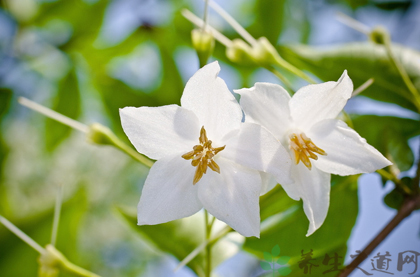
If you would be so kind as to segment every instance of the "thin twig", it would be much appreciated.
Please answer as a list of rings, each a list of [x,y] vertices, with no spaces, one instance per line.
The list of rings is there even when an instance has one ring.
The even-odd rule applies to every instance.
[[[256,39],[253,37],[228,13],[216,3],[214,1],[210,1],[210,5],[222,18],[226,20],[238,34],[252,46],[256,45],[257,43]]]
[[[351,96],[352,97],[353,97],[359,94],[365,90],[374,83],[374,78],[371,78],[369,79],[364,83],[356,89],[353,92]]]
[[[12,223],[5,218],[0,215],[0,223],[1,223],[8,229],[18,237],[34,249],[41,254],[43,254],[47,251],[37,243],[31,238],[22,231]]]
[[[206,28],[212,33],[213,37],[227,48],[232,46],[232,41],[226,37],[214,28],[208,24],[207,24]],[[204,26],[204,21],[187,9],[183,9],[181,12],[184,17],[198,27],[201,28]]]
[[[55,246],[58,232],[58,228],[60,219],[60,215],[62,203],[63,186],[64,185],[60,184],[57,189],[56,201],[55,206],[54,212],[53,225],[51,237],[51,245]]]
[[[375,248],[393,231],[396,226],[397,226],[416,209],[420,208],[420,195],[416,195],[415,197],[406,198],[403,204],[396,215],[387,225],[369,244],[344,270],[344,271],[339,274],[338,277],[346,277],[350,274],[357,268],[360,263],[364,261]]]
[[[70,127],[78,130],[82,132],[87,133],[89,129],[90,128],[86,125],[70,118],[52,110],[36,103],[28,99],[23,97],[19,97],[18,102],[22,105],[27,107],[44,115],[61,123]]]

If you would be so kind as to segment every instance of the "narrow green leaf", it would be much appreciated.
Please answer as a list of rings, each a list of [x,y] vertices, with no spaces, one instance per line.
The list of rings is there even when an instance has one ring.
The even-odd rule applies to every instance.
[[[333,81],[338,80],[342,73],[346,69],[355,86],[358,87],[369,79],[374,77],[374,82],[362,95],[381,101],[393,103],[397,104],[405,108],[418,112],[415,106],[411,100],[403,97],[402,94],[411,97],[409,92],[401,77],[389,60],[384,47],[380,45],[375,45],[372,43],[350,43],[331,48],[307,46],[301,45],[293,45],[280,48],[280,53],[282,57],[301,69],[307,70],[325,81]],[[420,89],[420,64],[416,62],[420,59],[420,53],[412,49],[394,44],[392,48],[397,58],[399,59],[419,91]]]
[[[78,82],[76,74],[75,69],[72,69],[69,73],[60,83],[56,94],[53,101],[53,105],[52,109],[62,114],[71,118],[76,119],[80,115],[81,109],[80,98],[80,94],[78,86]],[[45,132],[45,136],[46,146],[47,150],[52,151],[65,139],[69,136],[72,130],[71,128],[49,118],[46,118]]]
[[[357,176],[342,177],[336,176],[332,176],[332,184],[330,205],[327,217],[324,223],[315,233],[306,238],[309,222],[304,213],[301,202],[292,201],[296,204],[292,206],[283,205],[283,210],[265,219],[262,223],[260,239],[252,238],[247,238],[243,249],[256,255],[260,258],[265,258],[265,250],[270,249],[276,245],[280,245],[281,253],[290,257],[289,264],[293,272],[302,273],[298,266],[297,262],[301,259],[302,252],[306,253],[313,249],[313,258],[321,258],[327,253],[332,255],[335,251],[342,256],[346,255],[347,242],[357,218],[358,210],[357,183]],[[287,196],[284,191],[277,189],[264,199],[272,199],[277,195],[277,202],[285,201]],[[261,201],[261,214],[265,214],[267,210],[272,210],[270,207],[265,205]],[[277,206],[275,202],[271,202],[273,206]],[[334,236],[330,236],[333,232]]]
[[[414,160],[414,156],[408,142],[409,139],[420,134],[419,122],[415,120],[388,116],[362,115],[352,115],[352,119],[355,130],[373,146],[386,157],[396,164],[401,171],[406,171],[412,167]]]

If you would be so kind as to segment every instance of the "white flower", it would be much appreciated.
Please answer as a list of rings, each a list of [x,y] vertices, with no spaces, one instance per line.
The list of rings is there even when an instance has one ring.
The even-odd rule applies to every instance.
[[[292,98],[281,86],[267,83],[256,83],[253,88],[234,91],[241,95],[240,103],[245,113],[245,122],[258,123],[266,127],[283,145],[288,146],[290,155],[294,161],[292,168],[292,176],[294,184],[281,184],[292,199],[298,200],[302,198],[304,205],[304,210],[310,222],[307,237],[320,227],[324,221],[328,211],[330,187],[330,174],[347,175],[372,172],[391,164],[386,158],[342,121],[335,119],[341,111],[352,94],[353,86],[352,82],[345,71],[337,82],[330,82],[302,87]]]
[[[261,178],[258,170],[273,174],[279,182],[290,183],[290,167],[292,163],[286,149],[279,144],[272,134],[258,124],[241,122],[243,115],[238,103],[222,79],[217,77],[220,67],[216,61],[201,68],[187,83],[181,99],[181,107],[174,105],[158,107],[127,107],[120,110],[123,129],[136,149],[150,158],[157,160],[150,170],[144,186],[138,207],[138,225],[158,224],[192,215],[204,207],[208,212],[229,225],[244,236],[259,236],[259,197],[261,189]]]

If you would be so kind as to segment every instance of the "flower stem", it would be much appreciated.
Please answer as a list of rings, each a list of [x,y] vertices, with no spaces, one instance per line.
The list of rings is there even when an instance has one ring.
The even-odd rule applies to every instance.
[[[178,271],[181,268],[187,264],[199,254],[208,244],[212,245],[216,243],[222,238],[232,231],[232,227],[226,226],[225,228],[221,230],[212,238],[208,240],[206,240],[201,244],[194,249],[189,255],[182,260],[174,270],[174,272]]]
[[[208,5],[209,0],[205,0],[205,4],[204,11],[203,20],[204,24],[202,25],[202,29],[204,32],[208,24]]]
[[[60,219],[60,215],[62,203],[63,186],[64,185],[60,184],[57,189],[56,201],[55,205],[54,214],[53,225],[51,237],[51,245],[55,246],[58,230],[59,223]]]
[[[292,87],[291,83],[277,70],[273,67],[267,67],[267,69],[279,78],[286,87],[292,94],[292,96],[295,92]]]
[[[416,106],[419,112],[420,112],[420,95],[404,68],[400,62],[395,56],[392,50],[391,45],[391,41],[389,40],[384,40],[384,45],[386,49],[387,54],[393,65],[394,65],[401,76],[405,84],[412,95],[414,99],[414,103]]]
[[[357,268],[360,263],[364,261],[373,250],[393,231],[396,226],[397,226],[416,209],[420,208],[420,194],[413,197],[406,198],[403,204],[395,216],[387,225],[369,244],[349,265],[345,267],[344,271],[339,274],[338,277],[346,277],[351,274],[353,270]]]
[[[212,257],[211,252],[212,244],[209,244],[209,242],[206,246],[206,268],[205,275],[206,277],[210,277],[211,276],[212,266]],[[205,210],[205,240],[208,241],[210,240],[212,227],[214,222],[215,216],[210,222],[209,219],[209,214],[207,210]]]
[[[5,218],[0,215],[0,222],[8,229],[18,237],[34,249],[42,255],[43,254],[46,252],[44,248],[42,247],[31,238],[22,231],[12,223]]]
[[[371,78],[369,79],[364,83],[358,87],[358,88],[354,90],[351,96],[352,97],[353,97],[359,94],[365,90],[374,83],[374,78]]]
[[[36,103],[28,99],[23,97],[18,97],[18,101],[21,105],[25,106],[50,118],[70,127],[85,133],[87,133],[89,129],[90,128],[86,125],[70,118],[52,110]]]
[[[214,38],[226,47],[231,47],[232,43],[232,41],[219,32],[208,24],[207,23],[206,27],[212,34]],[[184,17],[192,23],[198,27],[202,28],[205,24],[203,20],[202,20],[187,9],[183,9],[181,12]]]
[[[154,162],[142,155],[126,144],[121,140],[108,128],[98,123],[95,123],[88,126],[82,123],[67,117],[48,108],[38,104],[23,97],[18,98],[19,103],[33,110],[42,114],[63,124],[87,134],[89,140],[93,143],[106,145],[110,145],[115,147],[122,151],[134,159],[147,166],[150,167],[152,166]]]
[[[310,77],[305,73],[288,62],[282,58],[281,59],[280,55],[276,55],[276,60],[275,60],[277,65],[287,70],[293,74],[305,80],[311,84],[316,84],[316,82]]]
[[[408,186],[406,185],[399,179],[394,175],[390,173],[383,169],[380,169],[376,171],[378,173],[383,177],[386,179],[391,181],[395,183],[396,186],[398,186],[408,195],[412,194],[412,192]]]
[[[214,1],[210,1],[210,6],[224,19],[225,19],[228,24],[230,24],[233,29],[246,41],[252,46],[256,45],[257,43],[256,39],[249,34],[234,18],[216,3]]]

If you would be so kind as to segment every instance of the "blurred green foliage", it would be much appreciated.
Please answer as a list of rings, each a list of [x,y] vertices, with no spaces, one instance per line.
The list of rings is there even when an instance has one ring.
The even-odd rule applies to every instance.
[[[147,170],[113,149],[85,145],[85,137],[58,123],[16,105],[17,96],[25,96],[72,118],[88,124],[98,121],[108,125],[122,138],[126,139],[121,127],[118,109],[127,106],[157,106],[169,104],[179,104],[187,74],[198,69],[198,60],[189,58],[193,52],[190,41],[190,33],[193,27],[179,12],[183,8],[188,8],[201,15],[193,1],[120,1],[90,0],[24,1],[4,0],[2,4],[2,17],[10,24],[9,37],[1,37],[0,49],[2,74],[0,96],[0,212],[43,246],[49,242],[56,185],[63,183],[66,192],[56,247],[73,262],[105,276],[137,276],[147,274],[149,266],[160,260],[163,252],[181,260],[203,241],[202,215],[154,226],[137,226],[134,208],[137,204]],[[305,237],[308,224],[300,202],[292,201],[279,186],[261,198],[262,239],[247,238],[242,248],[260,258],[278,244],[282,255],[291,256],[292,276],[297,276],[300,253],[312,250],[319,262],[325,254],[345,256],[349,237],[358,215],[357,177],[335,177],[332,183],[330,210],[325,223],[313,236]],[[396,104],[405,109],[418,113],[400,76],[390,63],[382,46],[366,42],[326,47],[316,47],[302,44],[278,45],[279,53],[285,60],[325,81],[337,80],[346,68],[356,87],[373,77],[375,83],[361,95],[380,101]],[[245,14],[237,20],[247,22],[247,28],[254,37],[266,36],[274,46],[286,32],[297,32],[298,43],[307,43],[312,29],[307,12],[304,0],[251,0],[246,3],[252,16]],[[420,134],[419,117],[412,119],[371,115],[351,115],[353,127],[372,145],[392,160],[401,172],[413,167],[414,157],[407,141]],[[37,253],[0,225],[0,271],[2,276],[35,276],[37,269]],[[222,61],[222,72],[227,71],[237,77],[239,85],[249,87],[257,68],[234,65],[225,57],[225,48],[217,43],[214,58]],[[420,90],[419,52],[394,44],[393,49],[416,86]],[[214,247],[215,267],[239,249],[226,252],[228,242],[222,240]],[[390,207],[399,208],[404,193],[396,190],[384,199]],[[372,3],[366,0],[331,1],[356,9]],[[197,275],[202,273],[203,253],[187,264]],[[135,10],[130,27],[116,24],[129,14],[129,10]],[[231,29],[221,25],[226,36],[232,39],[238,37]],[[6,72],[15,74],[6,81]],[[158,56],[147,65],[147,58]],[[118,9],[123,15],[113,17]]]

